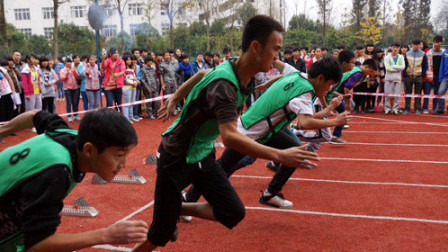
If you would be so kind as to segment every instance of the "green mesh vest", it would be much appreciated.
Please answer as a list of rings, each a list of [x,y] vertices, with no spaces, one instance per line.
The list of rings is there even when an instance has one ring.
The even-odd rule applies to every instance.
[[[73,174],[73,166],[70,153],[68,149],[55,141],[48,135],[55,136],[62,133],[77,135],[77,131],[70,129],[58,129],[53,132],[36,136],[19,144],[6,149],[0,153],[0,197],[9,191],[21,185],[26,180],[36,174],[54,165],[65,165],[69,168],[71,175],[70,179],[71,183],[67,195],[76,185]],[[20,232],[1,242],[8,241],[0,247],[15,247],[17,243],[17,252],[24,248],[21,244]]]
[[[239,81],[233,70],[233,68],[230,62],[226,61],[209,71],[207,73],[203,78],[192,90],[188,96],[181,112],[179,116],[169,128],[162,134],[163,136],[168,134],[177,127],[182,127],[182,124],[188,112],[189,108],[196,100],[203,89],[207,87],[211,82],[222,79],[229,81],[235,85],[237,92],[237,106],[241,110],[248,96],[242,93],[239,87]],[[190,141],[190,144],[187,151],[186,160],[187,163],[194,163],[200,161],[210,153],[213,149],[213,142],[219,135],[219,127],[217,119],[213,118],[206,121],[195,129],[193,129],[194,133]]]
[[[355,66],[351,71],[343,73],[343,75],[341,81],[328,92],[325,98],[328,105],[332,98],[333,98],[334,94],[339,88],[340,86],[345,84],[348,80],[353,75],[356,73],[361,72],[362,74],[362,70],[359,67]],[[364,79],[364,78],[365,77],[361,78]]]
[[[279,80],[269,88],[267,90],[259,99],[255,101],[241,117],[241,121],[244,128],[248,129],[255,124],[263,120],[267,120],[269,125],[270,129],[266,134],[256,141],[262,143],[267,142],[272,135],[286,128],[297,116],[294,112],[288,112],[286,106],[292,99],[308,92],[312,92],[314,98],[314,89],[310,82],[298,72],[294,72],[284,77]],[[282,121],[275,125],[272,125],[270,117],[273,113],[282,108],[286,116]]]

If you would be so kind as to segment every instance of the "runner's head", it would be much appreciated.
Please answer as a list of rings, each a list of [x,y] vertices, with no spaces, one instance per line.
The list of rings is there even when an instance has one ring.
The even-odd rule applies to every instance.
[[[82,120],[80,125],[76,142],[78,150],[88,163],[87,167],[84,171],[97,173],[102,178],[108,181],[112,180],[115,175],[125,166],[126,158],[130,151],[137,143],[137,136],[133,127],[123,115],[115,110],[105,108],[87,113]]]
[[[282,46],[283,41],[282,34],[284,31],[282,25],[270,17],[262,15],[258,15],[251,18],[245,25],[242,38],[242,52],[249,54],[254,58],[258,72],[267,72],[270,68],[274,61],[274,60]]]
[[[312,64],[308,72],[308,79],[313,86],[315,91],[316,96],[321,97],[325,96],[328,91],[333,84],[337,83],[341,80],[342,76],[342,72],[341,65],[337,61],[330,57],[327,57]]]
[[[341,64],[342,68],[342,72],[344,73],[352,70],[355,65],[355,57],[354,53],[350,50],[345,50],[341,52],[340,51],[338,58],[338,62]]]
[[[368,59],[364,61],[361,67],[364,76],[370,76],[368,77],[373,78],[378,74],[379,68],[378,63],[379,62],[374,59]]]

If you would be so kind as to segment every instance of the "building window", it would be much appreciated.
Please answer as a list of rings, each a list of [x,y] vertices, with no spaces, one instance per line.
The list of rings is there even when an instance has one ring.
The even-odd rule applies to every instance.
[[[161,24],[162,28],[162,35],[165,35],[169,33],[169,26],[171,26],[167,23],[163,23]]]
[[[71,17],[74,18],[81,18],[86,16],[86,7],[84,6],[72,6],[70,7],[71,11]]]
[[[130,24],[130,34],[131,36],[135,36],[137,34],[135,34],[137,30],[140,25],[141,24]]]
[[[128,4],[129,12],[129,16],[136,16],[143,15],[144,11],[144,5],[141,3],[131,3],[133,4]]]
[[[115,37],[117,34],[117,25],[104,25],[102,31],[103,31],[103,35],[107,37]]]
[[[47,39],[53,39],[53,27],[45,27],[44,30],[44,34]]]
[[[42,7],[43,17],[45,19],[53,19],[54,17],[54,8],[52,7],[44,7],[43,9]]]
[[[116,7],[114,6],[106,5],[101,6],[103,7],[105,15],[106,18],[111,17],[115,15]]]
[[[18,29],[19,31],[20,32],[24,34],[27,38],[30,38],[32,34],[32,32],[31,28],[27,28],[23,29]]]
[[[30,20],[30,9],[28,8],[24,9],[14,9],[15,17],[16,20]]]

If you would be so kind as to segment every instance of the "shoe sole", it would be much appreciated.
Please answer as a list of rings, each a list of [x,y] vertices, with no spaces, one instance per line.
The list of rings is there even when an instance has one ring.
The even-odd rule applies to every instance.
[[[342,145],[347,143],[341,143],[329,141],[331,142],[328,142],[331,144]]]
[[[269,168],[270,167],[266,166],[264,167],[270,172],[275,173],[279,170],[277,168],[277,170]]]
[[[271,203],[265,201],[261,199],[259,199],[259,203],[264,205],[274,207],[280,209],[288,209],[293,207],[293,205],[289,206],[278,206]]]

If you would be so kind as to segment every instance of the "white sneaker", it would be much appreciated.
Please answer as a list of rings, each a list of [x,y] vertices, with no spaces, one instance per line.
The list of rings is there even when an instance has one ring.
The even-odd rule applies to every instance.
[[[221,148],[225,147],[223,143],[221,143],[217,138],[214,142],[213,140],[213,144],[215,148]]]
[[[328,142],[331,144],[345,144],[346,142],[346,141],[338,137],[334,136],[332,136],[331,140]]]
[[[73,117],[68,117],[68,122],[73,122],[74,121]]]
[[[283,209],[291,208],[293,205],[293,203],[283,198],[285,197],[280,193],[276,195],[273,195],[266,190],[261,192],[263,193],[259,199],[259,203],[262,204],[278,208]]]
[[[34,133],[36,133],[37,132],[35,127],[33,127],[30,131]]]
[[[429,114],[429,112],[426,108],[423,112],[423,114]]]
[[[346,129],[350,128],[350,125],[346,124],[346,126],[345,124],[343,128]]]
[[[192,221],[192,216],[180,216],[179,219],[184,222],[188,223]],[[186,192],[182,191],[182,200],[183,202],[187,202],[186,197]]]

